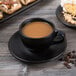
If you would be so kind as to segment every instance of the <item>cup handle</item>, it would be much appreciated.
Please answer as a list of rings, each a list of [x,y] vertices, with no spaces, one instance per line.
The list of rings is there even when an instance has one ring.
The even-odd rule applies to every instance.
[[[52,42],[52,44],[57,44],[63,42],[65,38],[65,33],[59,30],[54,31],[56,32],[56,35]]]

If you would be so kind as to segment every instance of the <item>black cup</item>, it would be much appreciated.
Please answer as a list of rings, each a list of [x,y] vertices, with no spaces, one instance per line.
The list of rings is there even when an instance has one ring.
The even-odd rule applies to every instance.
[[[19,32],[20,36],[25,46],[26,46],[33,49],[43,49],[47,48],[51,45],[61,42],[62,39],[60,39],[56,41],[54,41],[54,39],[57,35],[58,34],[58,30],[54,28],[56,27],[54,25],[53,23],[41,18],[30,18],[32,19],[28,19],[21,23],[23,24],[20,25]],[[22,29],[22,28],[28,24],[28,23],[32,23],[30,22],[45,22],[49,24],[53,29],[53,31],[54,32],[50,33],[51,34],[47,36],[42,38],[31,38],[24,35],[23,36]]]

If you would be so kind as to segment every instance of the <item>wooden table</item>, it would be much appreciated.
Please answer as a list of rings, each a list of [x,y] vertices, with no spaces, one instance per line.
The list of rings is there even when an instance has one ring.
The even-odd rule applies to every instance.
[[[67,43],[68,45],[66,51],[69,51],[76,50],[76,30],[73,30],[64,26],[64,25],[60,23],[56,17],[55,13],[56,9],[60,3],[60,0],[43,0],[42,2],[28,10],[23,12],[20,14],[12,18],[6,22],[1,24],[0,25],[0,76],[24,76],[26,75],[22,75],[23,72],[27,70],[26,76],[40,76],[38,75],[43,76],[42,74],[41,74],[40,70],[44,71],[41,69],[49,67],[50,70],[52,63],[50,62],[39,65],[30,66],[32,65],[27,66],[27,65],[22,63],[18,61],[13,57],[12,56],[9,51],[8,46],[8,42],[11,36],[19,29],[19,25],[25,20],[29,18],[39,17],[44,18],[48,20],[53,22],[55,24],[56,28],[61,30],[65,32],[66,33]],[[49,75],[44,75],[44,76],[48,76]]]

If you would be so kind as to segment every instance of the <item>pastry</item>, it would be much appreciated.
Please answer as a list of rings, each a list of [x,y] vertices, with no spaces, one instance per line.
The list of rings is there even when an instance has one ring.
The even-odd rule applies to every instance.
[[[4,18],[3,17],[3,13],[10,14],[11,14],[20,9],[21,7],[22,9],[22,4],[25,5],[27,5],[32,2],[37,1],[35,0],[0,0],[0,19]]]
[[[26,5],[32,2],[37,1],[35,0],[26,0]]]
[[[6,13],[9,14],[11,14],[22,7],[22,6],[19,1],[20,0],[1,0],[2,2],[0,5],[0,10],[1,10]]]
[[[0,9],[0,19],[4,18],[3,17],[3,13]]]
[[[63,9],[63,13],[64,19],[68,22],[72,24],[75,24],[76,26],[76,0],[61,0],[61,5]]]
[[[20,0],[23,5],[27,5],[32,2],[37,1],[35,0]]]

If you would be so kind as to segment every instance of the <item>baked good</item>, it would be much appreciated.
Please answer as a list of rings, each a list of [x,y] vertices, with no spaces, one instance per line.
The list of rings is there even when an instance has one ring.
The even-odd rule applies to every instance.
[[[19,1],[20,0],[1,0],[2,2],[0,5],[0,10],[1,10],[6,13],[9,14],[11,14],[22,7],[22,6]]]
[[[20,9],[20,7],[21,9],[23,5],[27,5],[32,2],[37,1],[35,0],[0,0],[0,19],[4,18],[3,17],[3,13],[10,14],[11,14]]]
[[[72,24],[76,24],[76,0],[61,0],[61,5],[63,9],[63,15],[66,21]]]
[[[66,12],[67,12],[74,16],[76,15],[76,4],[72,4],[68,3],[66,4],[64,4],[64,5]]]
[[[3,13],[0,9],[0,19],[4,18],[3,17]]]
[[[20,0],[23,5],[27,5],[32,2],[37,1],[35,0]]]

